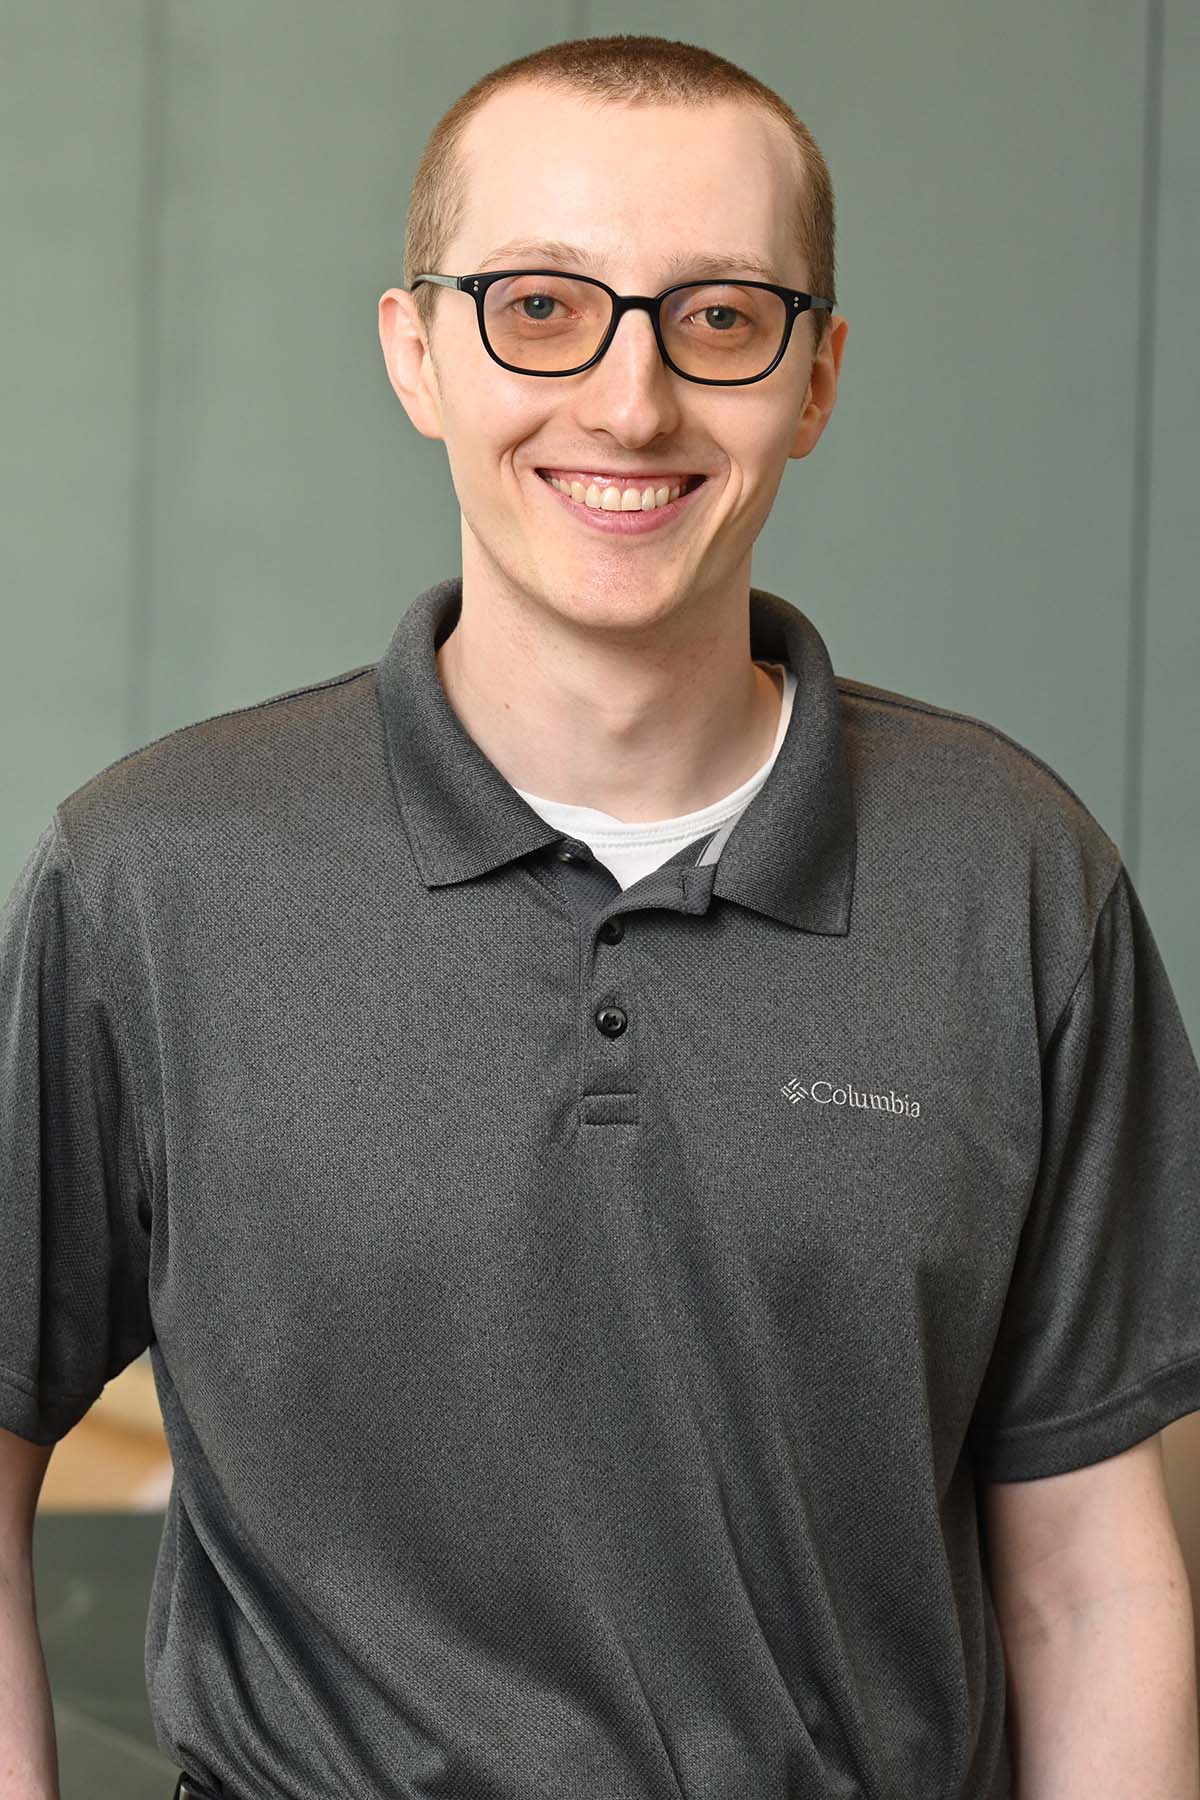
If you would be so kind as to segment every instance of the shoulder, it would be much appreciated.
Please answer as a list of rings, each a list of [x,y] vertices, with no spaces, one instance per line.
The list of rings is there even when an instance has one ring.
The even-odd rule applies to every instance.
[[[58,802],[53,816],[83,884],[121,867],[128,874],[152,861],[186,863],[217,842],[248,846],[297,810],[310,806],[322,789],[347,781],[356,762],[361,767],[365,737],[374,729],[376,664],[372,663],[183,725],[131,751],[100,770]]]
[[[837,676],[843,731],[860,824],[883,867],[906,872],[915,893],[932,894],[941,913],[986,910],[1010,934],[1020,930],[1035,970],[1058,999],[1070,990],[1123,865],[1120,848],[1079,794],[1048,761],[989,721],[850,678]]]
[[[1038,753],[988,721],[840,675],[836,679],[848,745],[857,748],[860,769],[890,772],[895,779],[916,778],[937,807],[944,810],[951,795],[956,806],[965,806],[967,824],[986,819],[994,828],[999,814],[1073,845],[1106,872],[1109,885],[1120,861],[1120,849],[1073,787]]]

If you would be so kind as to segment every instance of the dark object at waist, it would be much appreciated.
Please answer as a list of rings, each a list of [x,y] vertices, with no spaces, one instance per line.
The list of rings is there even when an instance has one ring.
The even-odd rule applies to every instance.
[[[186,1774],[181,1773],[171,1800],[238,1800],[224,1785],[211,1787]]]

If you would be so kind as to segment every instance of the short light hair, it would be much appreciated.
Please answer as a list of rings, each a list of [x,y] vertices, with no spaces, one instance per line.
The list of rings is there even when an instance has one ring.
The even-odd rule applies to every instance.
[[[410,190],[404,249],[404,285],[408,289],[417,273],[446,272],[441,266],[443,253],[457,235],[466,212],[468,175],[459,152],[464,130],[484,102],[503,89],[530,83],[607,104],[699,106],[735,98],[757,105],[784,123],[797,150],[797,183],[791,231],[813,294],[835,301],[835,202],[829,169],[813,135],[787,102],[753,75],[705,47],[650,35],[616,35],[558,42],[509,62],[479,78],[442,116],[428,138]],[[424,282],[412,299],[429,339],[439,287]],[[832,313],[827,309],[809,310],[814,354],[821,346]]]

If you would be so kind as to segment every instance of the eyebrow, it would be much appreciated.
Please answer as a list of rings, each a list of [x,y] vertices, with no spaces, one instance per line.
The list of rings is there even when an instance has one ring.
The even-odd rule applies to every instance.
[[[581,247],[556,240],[514,239],[493,250],[477,265],[480,273],[494,265],[505,266],[529,262],[562,265],[598,273],[606,258]],[[779,285],[791,285],[782,282],[772,266],[761,258],[740,252],[718,254],[681,251],[664,259],[661,266],[664,276],[694,275],[698,279],[707,279],[717,275],[743,273]]]

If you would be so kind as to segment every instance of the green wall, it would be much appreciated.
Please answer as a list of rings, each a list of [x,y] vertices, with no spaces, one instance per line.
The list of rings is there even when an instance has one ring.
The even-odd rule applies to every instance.
[[[782,91],[813,129],[830,162],[839,202],[839,307],[851,323],[837,411],[814,456],[790,466],[755,557],[753,579],[801,605],[825,635],[838,671],[983,717],[1036,751],[1073,786],[1124,851],[1196,1043],[1200,1043],[1200,967],[1190,933],[1200,887],[1197,433],[1200,373],[1193,314],[1200,285],[1200,16],[1182,0],[1025,0],[973,8],[926,0],[830,6],[566,3],[397,5],[396,0],[204,0],[7,0],[0,16],[0,223],[3,233],[0,513],[6,556],[0,660],[0,888],[6,891],[57,801],[113,758],[179,725],[375,659],[413,594],[459,566],[458,510],[441,445],[415,434],[387,383],[375,330],[378,294],[400,280],[405,198],[424,139],[443,109],[481,72],[540,44],[574,35],[653,30],[722,51]]]

